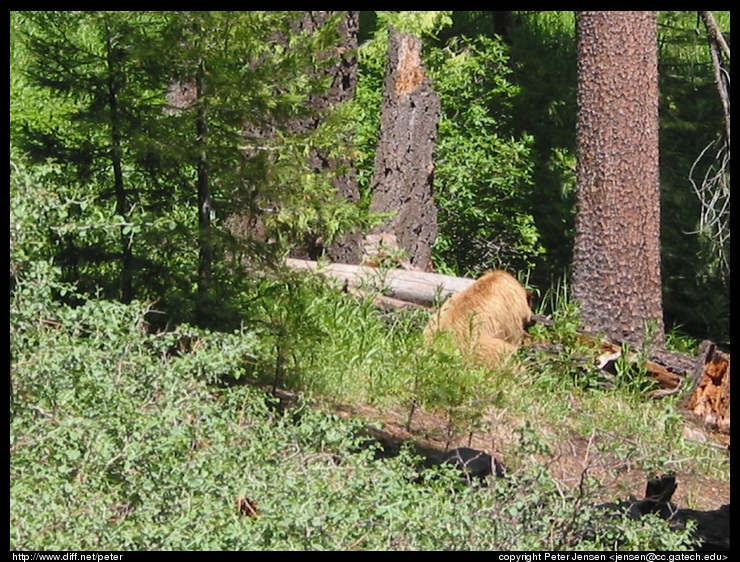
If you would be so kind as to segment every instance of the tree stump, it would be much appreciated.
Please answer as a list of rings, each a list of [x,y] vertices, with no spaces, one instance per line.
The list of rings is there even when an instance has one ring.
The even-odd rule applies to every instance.
[[[686,407],[689,411],[703,420],[705,424],[729,435],[730,431],[730,355],[718,350],[715,344],[707,342],[702,355],[703,359],[703,368],[696,380],[693,389],[686,402]]]
[[[391,28],[390,32],[381,113],[380,135],[376,154],[372,184],[373,197],[370,208],[371,212],[396,212],[394,216],[382,225],[374,229],[373,233],[390,232],[396,236],[399,246],[408,252],[408,260],[412,266],[427,271],[431,258],[431,246],[437,235],[437,211],[432,194],[433,172],[433,156],[441,105],[421,62],[421,41],[412,35],[397,32]]]

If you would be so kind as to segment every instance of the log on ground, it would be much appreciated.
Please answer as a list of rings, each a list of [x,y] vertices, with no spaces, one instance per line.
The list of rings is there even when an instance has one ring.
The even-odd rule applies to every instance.
[[[413,271],[398,269],[390,269],[386,270],[354,265],[334,263],[323,264],[308,260],[287,259],[285,264],[294,269],[309,270],[339,280],[342,285],[370,292],[379,292],[387,296],[403,301],[430,306],[450,295],[461,291],[474,283],[473,279],[463,278],[420,271]]]

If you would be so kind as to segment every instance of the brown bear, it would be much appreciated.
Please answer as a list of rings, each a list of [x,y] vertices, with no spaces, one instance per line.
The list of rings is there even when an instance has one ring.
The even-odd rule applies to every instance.
[[[494,367],[517,350],[525,335],[525,330],[532,323],[531,294],[510,274],[501,270],[493,270],[486,273],[473,284],[464,290],[450,297],[430,320],[424,332],[427,341],[431,341],[436,332],[448,332],[462,353],[478,364]]]

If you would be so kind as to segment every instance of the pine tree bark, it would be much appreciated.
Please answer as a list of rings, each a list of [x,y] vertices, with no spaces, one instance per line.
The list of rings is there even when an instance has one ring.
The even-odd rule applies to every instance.
[[[437,235],[437,211],[433,198],[433,158],[440,112],[440,102],[421,62],[421,41],[410,34],[398,33],[391,28],[390,32],[381,115],[380,135],[376,155],[372,185],[373,197],[370,208],[371,212],[396,212],[395,216],[373,232],[389,232],[395,235],[399,246],[408,253],[408,260],[412,266],[422,269],[429,269],[431,258],[431,247]]]
[[[581,317],[586,329],[607,333],[614,340],[639,345],[648,336],[656,344],[662,343],[664,335],[662,308],[660,249],[660,204],[658,132],[658,79],[656,18],[654,12],[638,11],[577,12],[578,84],[577,142],[578,146],[578,202],[573,263],[572,296],[581,306]]]

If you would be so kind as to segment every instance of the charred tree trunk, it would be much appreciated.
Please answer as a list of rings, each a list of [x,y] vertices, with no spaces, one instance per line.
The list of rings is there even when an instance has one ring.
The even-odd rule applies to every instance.
[[[654,12],[636,11],[577,12],[578,84],[577,140],[578,144],[578,204],[573,262],[572,295],[581,307],[581,316],[586,328],[606,333],[614,340],[639,345],[644,342],[662,344],[664,334],[660,254],[660,203],[658,133],[658,79],[656,18]]]
[[[511,31],[512,31],[512,11],[490,11],[493,33],[500,36],[505,43],[510,44],[512,43]]]
[[[332,86],[325,99],[327,104],[335,105],[354,98],[357,84],[357,57],[356,52],[358,45],[359,23],[359,11],[348,11],[346,17],[340,24],[338,29],[339,41],[336,48],[338,56],[338,62],[334,70]],[[355,168],[353,163],[347,160],[332,163],[323,158],[319,161],[336,170],[340,165],[345,171],[333,179],[339,197],[356,204],[360,198]],[[359,231],[353,231],[326,248],[326,255],[331,261],[347,263],[359,263],[361,259],[361,235]]]
[[[420,60],[421,41],[410,34],[398,34],[392,28],[390,32],[381,115],[380,135],[375,161],[372,185],[373,199],[370,208],[371,212],[396,212],[395,216],[373,232],[390,232],[396,237],[399,247],[408,252],[408,261],[416,268],[429,269],[431,257],[431,246],[437,236],[437,211],[433,198],[433,158],[440,112],[440,102]]]
[[[292,122],[291,129],[298,134],[315,129],[320,125],[322,117],[334,107],[354,97],[357,83],[357,61],[356,52],[358,44],[359,18],[359,11],[347,11],[337,28],[337,41],[330,50],[322,54],[323,57],[334,58],[336,62],[322,72],[331,79],[331,86],[325,94],[312,97],[308,104],[312,109],[310,117]],[[360,195],[353,163],[345,158],[333,159],[321,151],[313,151],[309,156],[312,169],[317,172],[324,172],[328,170],[336,174],[332,181],[339,198],[354,203],[359,202]],[[361,256],[361,236],[359,232],[353,232],[328,246],[317,240],[308,240],[305,247],[294,254],[305,254],[316,260],[323,252],[330,260],[347,263],[359,263]],[[337,12],[323,11],[308,12],[295,26],[296,32],[309,32],[314,31],[330,23],[330,18]]]

